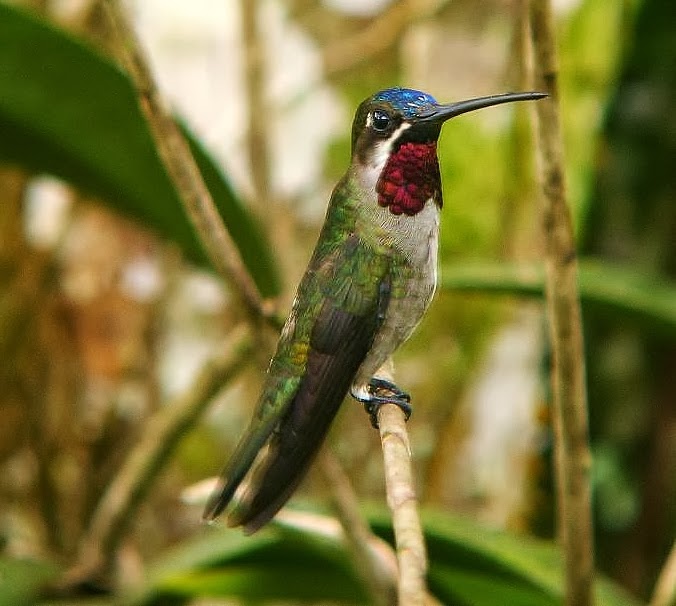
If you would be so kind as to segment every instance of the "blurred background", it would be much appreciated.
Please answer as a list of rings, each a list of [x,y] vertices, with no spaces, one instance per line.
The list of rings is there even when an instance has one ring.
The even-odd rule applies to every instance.
[[[126,205],[119,180],[99,187],[47,158],[62,153],[43,144],[18,152],[11,138],[38,132],[47,139],[61,86],[40,90],[41,64],[47,71],[51,58],[37,54],[0,57],[0,128],[6,128],[0,155],[0,536],[5,554],[69,561],[103,492],[151,415],[188,389],[203,364],[222,349],[232,331],[247,319],[229,290],[186,247],[164,236],[171,228]],[[528,43],[521,0],[264,0],[151,0],[126,3],[164,95],[228,180],[268,258],[258,270],[259,285],[285,315],[313,247],[332,187],[348,165],[351,118],[358,103],[376,90],[395,85],[420,88],[445,101],[529,88]],[[638,597],[647,598],[676,534],[676,39],[676,4],[659,0],[559,0],[554,3],[558,26],[568,191],[588,289],[582,288],[591,429],[597,566]],[[397,382],[412,394],[415,412],[409,425],[421,500],[425,506],[465,513],[490,526],[552,539],[554,531],[546,328],[542,301],[504,283],[504,268],[534,269],[542,257],[529,108],[520,104],[467,115],[445,125],[439,146],[444,192],[440,253],[442,285],[423,324],[395,357]],[[202,508],[180,500],[183,489],[219,471],[249,418],[275,338],[268,334],[260,351],[219,395],[201,422],[186,435],[134,520],[122,552],[130,570],[197,532]],[[346,401],[329,439],[362,501],[384,499],[380,444],[360,406]],[[65,30],[104,56],[115,45],[100,3],[83,0],[56,0],[49,2],[7,2]],[[134,165],[113,122],[104,129],[83,119],[74,134],[84,167],[99,161],[89,150],[119,147],[127,165]],[[36,115],[16,128],[22,105],[3,89],[14,72],[35,80]],[[325,506],[327,490],[319,471],[313,470],[296,500]],[[606,280],[621,284],[615,295],[584,298],[586,292],[605,292]],[[622,298],[624,281],[637,287]]]

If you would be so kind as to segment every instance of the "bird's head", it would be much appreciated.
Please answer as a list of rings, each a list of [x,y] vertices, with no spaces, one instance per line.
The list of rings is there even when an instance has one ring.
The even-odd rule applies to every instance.
[[[363,101],[357,110],[352,128],[352,163],[356,169],[371,174],[378,196],[378,205],[388,208],[394,214],[416,215],[431,198],[441,205],[439,168],[436,150],[436,145],[443,123],[449,119],[468,112],[494,105],[516,101],[539,99],[547,95],[538,92],[510,93],[477,98],[450,104],[439,104],[431,95],[417,90],[402,88],[391,88],[379,92]]]

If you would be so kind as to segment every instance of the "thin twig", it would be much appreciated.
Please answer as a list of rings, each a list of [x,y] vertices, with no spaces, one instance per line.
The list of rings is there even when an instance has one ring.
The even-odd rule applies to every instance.
[[[184,394],[160,409],[146,424],[142,436],[131,451],[97,506],[88,530],[81,544],[77,563],[66,576],[61,588],[68,588],[105,571],[127,531],[135,513],[182,438],[198,420],[217,392],[238,374],[246,362],[252,348],[250,338],[240,333],[234,337],[224,354],[212,358],[204,367],[189,389]]]
[[[589,448],[584,356],[579,294],[577,260],[570,214],[566,199],[562,136],[559,109],[558,70],[552,9],[549,0],[531,0],[530,11],[536,88],[549,93],[549,98],[536,104],[536,129],[539,145],[539,166],[542,184],[543,226],[545,245],[546,288],[548,319],[552,353],[552,389],[559,514],[559,529],[564,551],[567,606],[588,606],[592,603],[593,565],[593,545],[590,488],[591,457]]]
[[[399,572],[398,589],[400,606],[423,606],[426,602],[426,589],[425,580],[427,569],[427,558],[425,544],[417,507],[406,422],[403,411],[393,404],[385,404],[378,410],[378,421],[383,453],[388,506],[392,512]]]
[[[396,604],[396,559],[388,544],[372,534],[368,525],[359,511],[357,499],[347,476],[336,458],[328,449],[324,449],[321,458],[321,465],[324,476],[331,490],[335,510],[343,528],[350,549],[354,559],[356,573],[369,593],[373,604],[380,606],[388,606]],[[383,547],[388,548],[393,566],[383,558]]]
[[[676,606],[676,541],[675,541],[658,577],[649,606]]]
[[[23,386],[23,397],[26,407],[26,415],[29,441],[36,460],[36,478],[37,500],[42,519],[49,548],[56,554],[62,554],[64,550],[64,537],[63,526],[61,522],[59,493],[54,478],[53,470],[54,454],[54,447],[49,438],[49,432],[45,422],[49,418],[45,411],[46,406],[52,404],[50,390],[45,389],[46,373],[41,360],[33,360],[23,382],[29,384]],[[40,378],[36,377],[39,373]]]
[[[233,284],[253,317],[273,318],[271,309],[266,306],[231,237],[226,229],[187,144],[169,111],[154,80],[138,40],[118,0],[103,0],[113,28],[120,43],[120,58],[137,90],[141,109],[146,117],[161,157],[179,193],[185,209],[213,267]]]
[[[518,257],[523,250],[531,250],[534,231],[532,224],[532,212],[536,202],[534,176],[533,134],[530,104],[516,104],[514,108],[514,117],[511,124],[507,154],[511,168],[505,184],[505,199],[500,208],[499,222],[502,228],[498,250],[505,251],[505,258]],[[514,14],[513,29],[507,69],[507,80],[513,89],[525,91],[533,90],[533,72],[528,13],[528,0],[517,0],[513,8]]]
[[[240,0],[240,10],[242,17],[243,48],[245,59],[245,80],[248,117],[247,138],[247,149],[250,168],[258,211],[268,210],[271,190],[270,179],[270,153],[268,139],[271,129],[264,84],[265,78],[264,45],[258,28],[258,14],[261,4],[250,0]]]

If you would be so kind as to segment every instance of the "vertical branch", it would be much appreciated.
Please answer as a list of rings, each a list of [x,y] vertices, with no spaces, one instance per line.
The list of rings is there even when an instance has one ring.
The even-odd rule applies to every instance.
[[[549,0],[531,0],[530,10],[536,87],[548,93],[550,97],[536,104],[536,129],[539,145],[539,166],[542,185],[543,233],[545,244],[546,288],[547,307],[552,354],[552,383],[560,533],[564,551],[567,606],[589,606],[592,602],[593,560],[593,545],[589,479],[591,460],[589,447],[583,342],[577,280],[578,272],[571,218],[566,199],[562,137],[559,109],[558,70],[552,10]]]
[[[119,43],[121,59],[137,90],[141,109],[148,122],[160,155],[179,193],[185,209],[201,241],[214,268],[233,283],[252,317],[269,317],[255,283],[248,272],[234,243],[223,223],[190,150],[160,94],[134,32],[117,0],[103,0]]]
[[[507,257],[518,256],[518,251],[526,247],[530,248],[534,232],[531,228],[532,207],[535,203],[534,189],[533,136],[529,104],[514,104],[514,116],[510,130],[507,152],[511,168],[507,176],[505,201],[500,208],[500,223],[503,227],[498,251],[506,251]],[[508,72],[508,80],[514,90],[533,90],[533,80],[528,9],[529,0],[518,0],[514,7],[514,18]],[[525,220],[529,228],[523,229]]]
[[[264,48],[260,38],[258,24],[258,11],[261,4],[247,0],[240,0],[240,7],[242,18],[242,26],[245,63],[245,79],[248,117],[247,128],[247,148],[249,159],[249,164],[255,192],[255,198],[258,202],[260,210],[267,209],[270,195],[270,160],[267,139],[269,131],[268,109],[265,101],[264,80]]]
[[[378,421],[383,453],[388,506],[392,512],[399,572],[399,604],[407,606],[424,606],[426,598],[426,590],[425,579],[427,571],[427,558],[425,544],[417,507],[417,500],[414,488],[410,449],[404,414],[399,408],[392,404],[385,404],[378,410]]]

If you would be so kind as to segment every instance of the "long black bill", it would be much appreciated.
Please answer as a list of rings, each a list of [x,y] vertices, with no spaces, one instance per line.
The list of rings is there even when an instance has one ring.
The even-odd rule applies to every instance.
[[[468,112],[492,106],[511,102],[537,100],[548,96],[546,93],[538,92],[522,92],[518,93],[507,93],[476,98],[455,103],[440,105],[436,106],[424,111],[416,117],[416,123],[428,123],[440,124],[451,118],[455,117]]]

